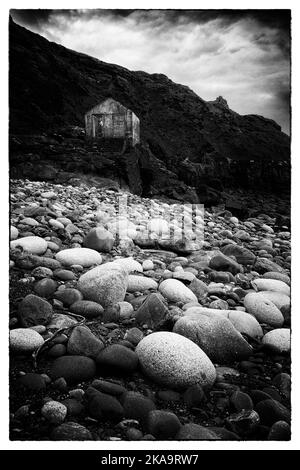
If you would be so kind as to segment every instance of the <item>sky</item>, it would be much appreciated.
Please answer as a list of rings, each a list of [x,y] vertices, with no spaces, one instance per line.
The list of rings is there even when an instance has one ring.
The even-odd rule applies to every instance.
[[[206,100],[212,100],[221,95],[226,99],[230,108],[241,114],[259,114],[275,120],[283,129],[289,135],[290,116],[290,10],[116,10],[101,9],[61,10],[11,10],[11,15],[17,23],[53,41],[71,49],[88,54],[103,61],[120,65],[132,70],[141,70],[151,73],[163,73],[175,82],[188,86],[202,98]]]

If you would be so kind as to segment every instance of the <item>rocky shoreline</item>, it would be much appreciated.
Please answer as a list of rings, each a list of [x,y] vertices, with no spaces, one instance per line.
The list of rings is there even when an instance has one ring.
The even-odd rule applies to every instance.
[[[272,215],[276,200],[268,212],[240,220],[227,210],[204,210],[188,205],[184,228],[181,223],[182,205],[144,198],[119,190],[106,190],[83,184],[76,186],[12,179],[10,186],[10,220],[11,224],[10,265],[10,439],[18,440],[289,440],[290,433],[290,235],[287,217],[280,222]],[[120,217],[120,199],[126,198],[126,211]]]

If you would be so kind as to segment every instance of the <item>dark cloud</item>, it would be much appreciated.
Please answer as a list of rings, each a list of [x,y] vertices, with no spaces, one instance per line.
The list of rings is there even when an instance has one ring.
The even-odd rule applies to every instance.
[[[150,73],[163,73],[176,82],[187,85],[203,98],[209,101],[222,94],[233,109],[242,114],[260,114],[273,119],[282,125],[284,132],[289,130],[290,53],[290,10],[121,10],[97,9],[65,10],[14,10],[10,12],[16,22],[66,47],[83,52],[107,62],[119,64],[132,70],[143,70]]]

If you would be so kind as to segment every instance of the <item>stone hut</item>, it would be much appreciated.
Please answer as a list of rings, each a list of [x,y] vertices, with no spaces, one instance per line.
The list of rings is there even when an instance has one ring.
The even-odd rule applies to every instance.
[[[134,147],[140,140],[140,122],[137,116],[132,111],[113,99],[112,98],[108,98],[88,111],[85,115],[85,119],[86,137],[90,139],[119,139],[124,141],[128,141]]]

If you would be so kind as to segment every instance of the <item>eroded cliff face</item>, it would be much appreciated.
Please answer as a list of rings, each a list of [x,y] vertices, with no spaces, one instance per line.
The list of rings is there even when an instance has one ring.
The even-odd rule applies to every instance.
[[[270,119],[254,115],[241,116],[230,109],[225,99],[219,96],[215,101],[206,102],[185,86],[174,83],[164,75],[130,71],[117,65],[108,64],[53,43],[11,22],[10,27],[10,134],[16,138],[11,148],[11,168],[19,175],[32,162],[31,177],[43,179],[43,168],[47,164],[57,172],[78,170],[87,172],[88,165],[97,176],[115,178],[121,173],[132,191],[146,195],[169,194],[174,197],[194,199],[232,186],[279,191],[289,187],[290,163],[290,138],[281,131],[280,126]],[[83,128],[85,112],[109,96],[131,109],[140,119],[141,133],[141,144],[134,149],[127,149],[119,161],[115,161],[115,153],[88,148],[80,131],[80,138],[74,134],[74,125]],[[65,128],[73,129],[67,140]],[[30,138],[33,147],[30,151]]]

